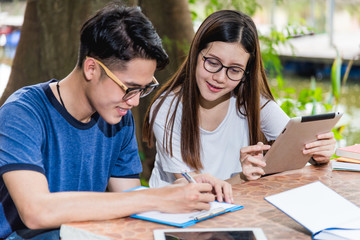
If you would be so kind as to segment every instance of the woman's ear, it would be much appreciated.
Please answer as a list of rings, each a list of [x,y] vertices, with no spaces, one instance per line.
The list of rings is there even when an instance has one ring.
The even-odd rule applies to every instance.
[[[93,80],[95,76],[99,74],[98,72],[99,68],[99,67],[96,66],[96,63],[94,59],[87,57],[84,61],[83,66],[83,70],[84,76],[87,81]]]

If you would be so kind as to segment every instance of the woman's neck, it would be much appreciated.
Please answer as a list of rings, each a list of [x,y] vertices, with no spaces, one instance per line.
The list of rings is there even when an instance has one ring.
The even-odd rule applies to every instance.
[[[208,131],[214,131],[221,123],[225,118],[227,114],[230,101],[231,93],[228,94],[223,96],[215,101],[204,101],[204,99],[200,99],[199,110],[199,123],[201,128]]]

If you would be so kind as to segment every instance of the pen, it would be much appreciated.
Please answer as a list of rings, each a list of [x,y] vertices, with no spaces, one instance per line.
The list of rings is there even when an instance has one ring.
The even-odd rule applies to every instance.
[[[190,183],[196,183],[195,179],[189,174],[187,173],[189,172],[184,171],[181,173],[184,178]]]
[[[227,210],[226,209],[222,207],[219,207],[208,211],[200,212],[201,213],[193,217],[194,220],[201,220],[205,219],[209,217],[215,216],[221,213],[223,213]]]

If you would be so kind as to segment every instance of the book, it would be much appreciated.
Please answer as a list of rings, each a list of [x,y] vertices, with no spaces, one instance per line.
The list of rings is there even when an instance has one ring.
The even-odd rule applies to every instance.
[[[352,163],[360,164],[360,160],[355,159],[351,158],[340,157],[336,158],[333,159],[339,162],[343,162]]]
[[[238,210],[243,209],[243,206],[222,202],[215,201],[210,203],[211,207],[209,211],[196,211],[188,213],[165,213],[157,211],[150,211],[137,214],[130,215],[130,217],[154,222],[172,226],[179,227],[187,227],[195,224],[198,222],[229,212],[237,211]],[[147,187],[142,186],[129,190],[140,190],[147,189]]]
[[[335,159],[335,160],[332,161],[331,164],[333,170],[337,170],[352,171],[360,171],[360,164],[358,163],[343,161]]]
[[[348,146],[340,148],[337,148],[335,154],[338,156],[342,157],[351,158],[355,159],[360,160],[360,144],[356,144],[354,145]]]
[[[360,233],[360,208],[337,193],[336,192],[319,181],[317,181],[306,185],[285,191],[280,193],[265,197],[266,200],[310,231],[313,239],[326,239],[330,240],[349,239],[359,239]]]

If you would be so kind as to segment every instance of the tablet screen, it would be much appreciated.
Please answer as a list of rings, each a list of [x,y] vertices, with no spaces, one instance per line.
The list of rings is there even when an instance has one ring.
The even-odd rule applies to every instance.
[[[256,239],[253,232],[251,231],[220,231],[214,232],[206,231],[204,232],[169,232],[165,233],[165,239],[168,240],[172,240],[185,239],[183,240],[192,239],[205,240],[209,239],[216,240],[233,240],[237,239],[246,240],[256,240]]]
[[[190,240],[194,239],[199,240],[257,240],[262,240],[266,239],[261,229],[255,228],[228,228],[230,229],[224,228],[217,229],[166,229],[154,230],[154,236],[155,240]]]

